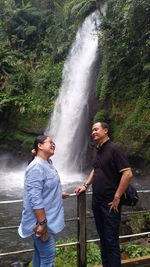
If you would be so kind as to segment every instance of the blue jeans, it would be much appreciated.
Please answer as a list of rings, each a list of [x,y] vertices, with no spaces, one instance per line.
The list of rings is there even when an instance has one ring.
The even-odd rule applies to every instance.
[[[42,241],[34,235],[33,233],[32,238],[34,242],[34,248],[35,250],[33,254],[33,260],[32,258],[33,267],[54,267],[55,254],[55,250],[56,244],[55,235],[53,234],[49,234],[49,236],[48,241],[44,242]]]
[[[100,239],[101,252],[102,260],[103,267],[121,267],[121,260],[119,242],[119,229],[121,217],[121,208],[119,208],[119,212],[118,213],[113,211],[109,212],[109,206],[106,204],[93,204],[93,210],[96,226]]]

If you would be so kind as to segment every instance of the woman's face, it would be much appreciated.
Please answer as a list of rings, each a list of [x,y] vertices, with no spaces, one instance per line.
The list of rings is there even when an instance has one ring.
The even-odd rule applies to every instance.
[[[49,137],[47,137],[43,142],[42,144],[39,144],[39,148],[48,156],[49,156],[49,157],[53,155],[55,150],[55,144],[51,138]]]

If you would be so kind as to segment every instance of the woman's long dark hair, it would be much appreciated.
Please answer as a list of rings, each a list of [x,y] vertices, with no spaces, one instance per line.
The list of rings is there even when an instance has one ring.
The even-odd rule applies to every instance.
[[[28,163],[28,164],[31,163],[31,162],[35,157],[37,154],[38,150],[38,146],[39,142],[40,144],[44,144],[43,143],[46,139],[48,136],[44,135],[40,135],[36,137],[34,142],[33,145],[32,154],[32,158]]]

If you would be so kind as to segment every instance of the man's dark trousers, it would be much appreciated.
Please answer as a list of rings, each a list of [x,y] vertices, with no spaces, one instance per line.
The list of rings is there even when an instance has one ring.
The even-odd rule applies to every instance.
[[[94,203],[91,205],[93,206],[93,210],[96,226],[100,239],[101,251],[102,261],[103,267],[121,267],[121,260],[119,242],[119,229],[121,217],[121,212],[120,208],[118,213],[113,211],[109,212],[109,208],[108,204],[104,204],[104,203],[100,204]]]

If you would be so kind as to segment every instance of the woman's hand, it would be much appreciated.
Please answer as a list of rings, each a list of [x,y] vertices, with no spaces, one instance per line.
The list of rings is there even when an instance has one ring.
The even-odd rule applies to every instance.
[[[70,194],[66,192],[62,192],[62,198],[65,199],[69,197],[70,195]]]
[[[41,225],[37,224],[35,228],[33,229],[37,238],[40,238],[43,242],[44,240],[44,242],[48,240],[48,228],[46,224]]]

